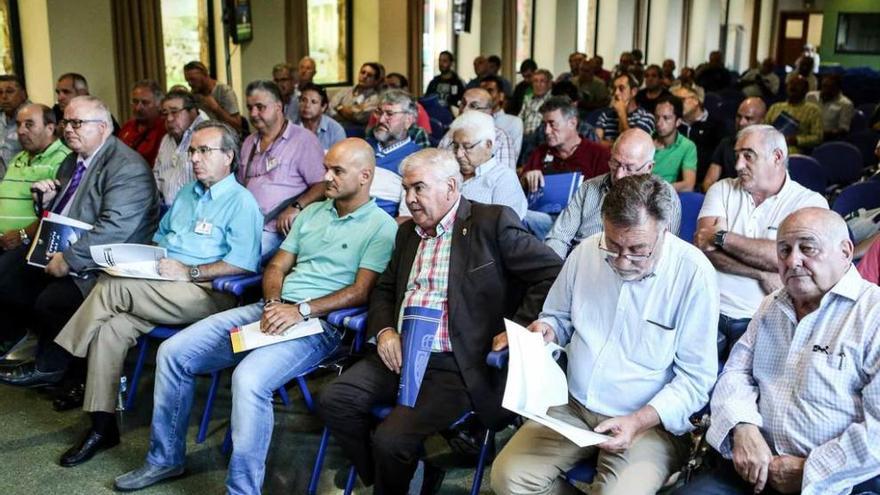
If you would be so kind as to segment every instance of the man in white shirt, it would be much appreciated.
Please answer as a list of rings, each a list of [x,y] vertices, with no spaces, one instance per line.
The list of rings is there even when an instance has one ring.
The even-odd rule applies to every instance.
[[[512,115],[505,112],[506,96],[503,90],[503,85],[501,79],[497,76],[488,76],[480,82],[480,87],[489,93],[493,101],[492,115],[495,120],[495,126],[505,132],[510,139],[512,148],[514,153],[514,162],[518,163],[522,147],[523,133],[523,121],[516,115]]]
[[[549,293],[538,320],[531,324],[528,330],[541,333],[545,341],[567,346],[570,403],[549,409],[549,415],[573,425],[609,435],[611,439],[596,446],[582,448],[537,422],[527,421],[494,461],[491,473],[493,490],[501,495],[563,493],[561,476],[582,460],[598,454],[597,472],[590,493],[631,495],[654,494],[683,463],[689,451],[690,416],[705,405],[717,371],[714,335],[706,330],[715,326],[719,298],[712,265],[695,247],[667,232],[672,218],[673,193],[663,180],[649,173],[617,179],[601,205],[605,233],[588,238],[569,256]],[[499,337],[495,349],[507,344]]]
[[[190,159],[188,154],[188,150],[193,130],[196,125],[208,119],[206,114],[199,110],[196,100],[191,93],[184,91],[171,91],[162,100],[160,113],[165,122],[166,133],[161,142],[153,169],[162,204],[167,209],[173,203],[178,191],[186,184],[195,180]]]
[[[821,108],[823,127],[823,136],[824,142],[841,138],[849,132],[852,118],[855,111],[853,102],[842,93],[840,75],[830,74],[823,77],[818,91],[807,92],[806,101],[814,103]]]
[[[811,206],[828,208],[827,202],[823,197],[793,181],[787,172],[787,147],[784,135],[770,125],[753,125],[740,130],[735,147],[737,179],[718,180],[707,192],[699,217],[694,242],[707,256],[717,270],[721,312],[718,330],[718,346],[719,358],[723,363],[730,349],[743,333],[764,296],[782,285],[777,272],[776,237],[778,226],[787,215],[801,208]]]

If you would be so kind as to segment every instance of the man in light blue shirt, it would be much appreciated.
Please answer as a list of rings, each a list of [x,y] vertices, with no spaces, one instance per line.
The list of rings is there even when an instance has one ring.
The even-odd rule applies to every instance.
[[[718,369],[714,333],[719,296],[713,267],[697,248],[667,232],[672,217],[674,193],[655,175],[645,174],[619,178],[611,188],[601,206],[605,232],[586,239],[572,252],[547,297],[540,317],[528,329],[543,334],[545,341],[567,345],[570,403],[551,408],[547,414],[576,426],[608,435],[612,438],[596,446],[582,448],[539,423],[528,421],[513,437],[492,465],[492,486],[496,493],[550,493],[566,472],[582,460],[598,455],[598,466],[591,493],[614,494],[654,494],[688,457],[691,426],[689,417],[705,405]]]
[[[263,333],[277,335],[305,319],[322,317],[335,310],[365,304],[369,294],[390,259],[396,233],[396,222],[378,207],[369,194],[375,168],[373,149],[362,139],[347,139],[330,149],[324,160],[327,200],[308,205],[296,218],[288,235],[264,271],[263,301],[216,314],[189,327],[162,344],[158,352],[150,449],[144,466],[116,478],[115,488],[126,491],[140,489],[184,472],[186,432],[195,392],[195,375],[238,365],[232,376],[233,405],[231,422],[233,447],[226,484],[228,492],[234,494],[260,494],[265,472],[265,465],[274,423],[272,396],[274,391],[318,364],[338,347],[343,333],[322,319],[322,333],[276,343],[237,354],[233,353],[228,330],[234,327],[260,321]]]

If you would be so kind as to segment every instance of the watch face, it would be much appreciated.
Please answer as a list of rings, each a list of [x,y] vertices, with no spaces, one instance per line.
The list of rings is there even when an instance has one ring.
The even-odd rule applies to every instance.
[[[304,302],[299,304],[298,308],[301,315],[305,317],[309,316],[311,312],[310,305]]]

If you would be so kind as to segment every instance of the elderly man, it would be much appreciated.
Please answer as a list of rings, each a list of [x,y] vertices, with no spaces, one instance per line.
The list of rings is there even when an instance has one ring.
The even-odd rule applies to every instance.
[[[14,306],[29,318],[29,327],[40,335],[40,349],[35,363],[20,366],[0,375],[1,381],[22,386],[38,386],[60,381],[70,361],[69,354],[52,341],[96,283],[95,269],[90,250],[93,245],[120,243],[147,243],[155,230],[158,219],[158,195],[150,169],[141,156],[112,136],[112,118],[104,102],[92,96],[81,96],[72,99],[65,108],[65,119],[58,125],[64,129],[64,140],[72,151],[62,162],[54,179],[36,182],[32,187],[41,193],[47,210],[93,225],[92,230],[85,232],[64,251],[53,254],[41,276],[24,262],[27,246],[21,246],[0,255],[0,304]]]
[[[458,106],[458,103],[464,91],[464,83],[454,70],[453,65],[455,60],[452,53],[444,50],[439,54],[438,61],[438,66],[439,74],[430,81],[425,92],[425,96],[436,95],[441,106],[447,107]]]
[[[326,115],[329,105],[329,99],[324,88],[311,83],[298,86],[299,98],[299,113],[293,122],[304,127],[315,134],[325,151],[330,149],[335,144],[346,138],[345,131],[341,125],[333,119]]]
[[[516,115],[509,114],[504,110],[507,97],[504,92],[501,79],[495,76],[488,76],[480,82],[480,87],[489,93],[491,100],[491,114],[495,121],[496,128],[501,129],[506,134],[510,141],[514,156],[514,162],[518,163],[523,141],[523,120]],[[467,111],[466,106],[462,105],[462,111]],[[472,93],[477,96],[480,93]],[[485,112],[485,108],[480,110]]]
[[[555,251],[564,260],[573,249],[585,239],[604,230],[604,226],[600,212],[605,197],[612,186],[619,180],[630,175],[651,174],[654,166],[655,147],[650,136],[640,129],[630,129],[621,134],[613,146],[608,164],[609,172],[584,181],[567,206],[557,218],[545,239],[545,244]],[[681,219],[681,208],[678,196],[672,189],[673,197],[669,229],[674,234],[678,235]]]
[[[788,79],[786,85],[788,96],[787,101],[775,103],[768,110],[764,122],[777,127],[784,126],[789,154],[798,154],[806,152],[822,143],[823,133],[823,124],[821,110],[816,104],[806,101],[807,87],[807,82],[802,76]]]
[[[500,408],[504,379],[484,363],[494,335],[502,331],[504,314],[517,307],[514,319],[522,324],[531,320],[537,313],[562,261],[527,232],[511,208],[470,202],[460,196],[460,166],[448,150],[427,149],[408,157],[401,166],[407,204],[414,218],[399,228],[392,258],[371,295],[367,333],[377,341],[377,349],[324,388],[320,397],[319,413],[366,485],[375,484],[376,493],[393,495],[406,494],[425,438],[449,426],[466,412],[475,409],[485,425],[499,425],[508,415]],[[396,403],[401,373],[418,364],[412,357],[403,356],[400,331],[409,327],[410,315],[430,312],[438,316],[426,329],[431,349],[418,396],[413,408],[398,404],[371,436],[371,410],[375,405]]]
[[[787,153],[784,136],[770,125],[752,125],[739,132],[735,146],[737,179],[724,179],[715,183],[707,192],[699,217],[694,242],[708,257],[717,270],[721,313],[718,329],[718,357],[724,361],[730,349],[744,332],[764,296],[781,286],[776,267],[776,237],[781,221],[791,213],[806,206],[829,207],[823,197],[792,180],[787,171]]]
[[[379,90],[384,76],[382,67],[376,62],[367,62],[361,66],[358,77],[358,84],[350,88],[337,92],[331,100],[328,112],[329,116],[335,119],[342,125],[362,128],[366,125],[371,115],[377,108],[379,104]]]
[[[308,56],[304,56],[298,61],[297,70],[297,89],[299,90],[301,86],[314,83],[314,78],[316,74],[316,63],[314,59]]]
[[[498,120],[493,118],[493,124],[491,128],[494,133],[493,144],[493,153],[496,161],[503,166],[516,171],[516,157],[519,150],[513,144],[512,139],[502,127],[498,124]],[[483,113],[494,117],[494,101],[489,91],[481,88],[473,88],[465,91],[460,102],[462,114],[473,111]],[[436,147],[443,149],[453,149],[453,134],[450,128]],[[508,116],[514,119],[519,120],[517,116]],[[520,131],[520,140],[522,136]]]
[[[697,156],[697,150],[695,144],[678,131],[678,126],[681,122],[683,107],[682,99],[668,94],[658,99],[655,108],[655,115],[656,128],[654,142],[656,147],[654,173],[670,183],[678,192],[686,192],[693,191],[696,182]]]
[[[175,90],[168,93],[162,100],[160,106],[160,113],[166,129],[166,134],[161,141],[153,170],[162,203],[165,208],[170,208],[181,188],[185,185],[195,180],[188,152],[193,131],[196,125],[208,120],[207,115],[198,109],[197,102],[190,92]]]
[[[57,102],[53,107],[53,111],[56,115],[57,122],[60,122],[64,117],[64,111],[68,103],[77,96],[84,96],[89,95],[88,83],[86,79],[83,75],[76,73],[65,73],[58,78],[55,88],[55,93]],[[60,128],[58,132],[63,132]]]
[[[259,321],[263,332],[271,335],[280,333],[305,319],[322,317],[335,310],[363,304],[391,256],[396,228],[394,220],[378,208],[368,194],[375,167],[372,150],[362,139],[348,139],[332,147],[324,159],[327,200],[313,204],[297,217],[292,230],[264,272],[262,301],[217,314],[195,324],[163,343],[157,357],[155,402],[149,451],[143,467],[118,477],[115,488],[126,491],[143,488],[183,472],[186,454],[186,432],[196,388],[196,374],[237,366],[232,376],[232,451],[226,483],[228,492],[234,494],[255,494],[261,492],[274,421],[272,399],[273,392],[319,363],[339,346],[343,333],[322,319],[323,332],[234,355],[228,329]]]
[[[669,95],[669,91],[661,83],[662,71],[660,66],[653,64],[645,68],[644,77],[644,86],[636,95],[635,99],[638,106],[653,114],[657,103],[661,97]]]
[[[242,129],[242,125],[237,96],[231,86],[219,82],[210,76],[206,66],[198,61],[191,61],[184,65],[183,69],[185,78],[201,109],[212,119],[221,121],[229,125],[234,129],[240,132]]]
[[[246,103],[250,121],[255,131],[244,140],[241,149],[242,164],[236,172],[237,178],[255,197],[265,218],[261,250],[264,255],[275,250],[289,230],[295,217],[309,204],[323,198],[324,191],[323,170],[323,149],[315,134],[291,122],[284,117],[282,99],[278,88],[272,81],[253,81],[246,88],[247,99]]]
[[[375,151],[376,170],[370,193],[376,199],[380,207],[396,216],[402,196],[400,164],[407,157],[423,148],[409,137],[410,128],[414,126],[417,115],[417,108],[414,99],[404,90],[387,90],[381,94],[377,111],[378,123],[368,141]]]
[[[542,115],[540,111],[541,106],[551,97],[550,91],[552,86],[552,74],[547,69],[538,69],[533,74],[531,80],[532,94],[525,97],[519,116],[523,122],[523,126],[524,140],[528,140],[533,132],[542,124]]]
[[[542,334],[545,341],[567,346],[569,404],[550,408],[548,414],[569,424],[611,436],[600,445],[582,448],[542,424],[527,420],[494,461],[491,473],[492,490],[501,495],[520,494],[576,493],[561,477],[580,461],[598,455],[597,473],[589,492],[599,494],[652,495],[685,463],[690,445],[691,415],[706,405],[717,371],[714,336],[705,327],[714,324],[719,300],[713,267],[693,245],[667,232],[673,217],[674,194],[657,176],[642,174],[619,179],[611,188],[600,207],[605,231],[586,239],[568,259],[550,291],[538,320],[529,326],[530,331]],[[505,345],[502,338],[495,348]]]
[[[538,146],[531,154],[521,172],[521,180],[528,193],[536,193],[545,185],[544,175],[574,172],[581,173],[584,179],[589,179],[608,172],[609,148],[588,140],[578,134],[578,123],[577,110],[568,97],[562,96],[549,98],[540,109],[546,138],[546,142]],[[544,239],[553,222],[552,217],[546,213],[529,210],[526,219],[527,226],[540,240]]]
[[[612,97],[610,106],[599,116],[596,126],[596,132],[599,139],[610,147],[620,134],[632,127],[640,128],[649,134],[653,134],[655,125],[653,115],[637,105],[635,98],[638,91],[638,84],[634,77],[627,72],[614,77],[612,85]]]
[[[770,99],[775,97],[779,93],[780,85],[780,80],[778,75],[774,73],[775,65],[773,59],[768,57],[763,60],[759,68],[753,68],[746,72],[741,78],[738,84],[745,96],[750,97],[761,97]]]
[[[734,151],[736,140],[736,135],[723,137],[712,154],[709,165],[702,183],[702,190],[707,191],[716,182],[721,179],[737,177],[736,166],[736,155]],[[764,122],[767,108],[762,98],[754,97],[748,97],[742,101],[737,110],[734,125],[737,133],[746,127]]]
[[[135,83],[131,93],[131,102],[133,113],[133,117],[123,124],[118,136],[121,141],[139,153],[149,165],[153,167],[162,140],[166,131],[165,123],[160,115],[160,106],[164,93],[158,83],[152,80],[145,79]]]
[[[716,469],[692,481],[677,494],[723,494],[792,493],[832,495],[878,493],[880,458],[876,450],[878,417],[877,370],[880,365],[880,345],[876,342],[880,325],[880,287],[862,279],[852,264],[853,247],[844,221],[834,212],[816,208],[805,208],[789,215],[780,225],[775,248],[779,275],[785,286],[763,300],[745,335],[735,346],[714,391],[711,402],[712,422],[705,438],[723,457]]]
[[[708,111],[704,107],[699,95],[694,89],[686,87],[678,87],[671,91],[673,96],[681,99],[683,103],[682,115],[677,130],[696,145],[697,155],[696,184],[702,184],[711,162],[713,153],[726,132],[722,123],[715,118],[711,118]]]
[[[574,78],[578,76],[580,65],[588,60],[588,55],[580,52],[573,52],[568,56],[569,72],[564,72],[558,75],[555,82],[571,81]]]
[[[167,249],[167,257],[157,260],[157,271],[162,280],[148,280],[104,275],[54,341],[74,356],[89,359],[83,409],[91,416],[91,426],[82,439],[61,457],[61,466],[72,467],[87,461],[99,451],[119,443],[119,435],[115,415],[118,387],[127,350],[136,343],[138,337],[151,331],[155,326],[187,324],[231,307],[236,302],[230,294],[213,292],[210,282],[214,278],[257,271],[259,267],[259,252],[262,215],[252,195],[236,181],[232,171],[237,165],[238,138],[236,131],[222,123],[211,121],[195,126],[189,150],[196,180],[182,189],[168,213],[164,215],[152,240],[160,247]]]
[[[820,107],[823,124],[823,140],[828,141],[842,138],[849,132],[851,122],[855,109],[852,101],[841,93],[841,76],[834,74],[828,74],[822,78],[820,90],[808,92],[806,100]]]
[[[16,115],[19,110],[28,100],[27,92],[18,77],[9,74],[0,76],[0,159],[2,163],[0,167],[0,175],[3,171],[3,167],[8,166],[14,156],[21,151],[22,147],[18,140]]]
[[[298,118],[298,101],[299,93],[297,90],[297,82],[295,78],[295,69],[291,64],[285,63],[275,64],[272,70],[272,80],[278,87],[282,98],[283,112],[286,119],[294,121]]]

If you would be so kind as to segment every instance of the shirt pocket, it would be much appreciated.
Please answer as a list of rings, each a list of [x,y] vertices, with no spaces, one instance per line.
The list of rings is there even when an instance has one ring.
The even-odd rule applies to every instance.
[[[850,406],[846,405],[863,385],[858,373],[858,362],[859,356],[854,345],[847,343],[843,343],[823,352],[821,346],[814,344],[803,362],[804,371],[799,389],[803,391],[803,397],[813,404],[834,409],[843,408],[850,411]]]
[[[667,369],[671,363],[674,352],[677,330],[677,326],[675,305],[663,300],[663,297],[649,297],[640,318],[632,318],[628,321],[636,327],[627,330],[623,337],[628,358],[633,362],[652,371],[661,371]]]

